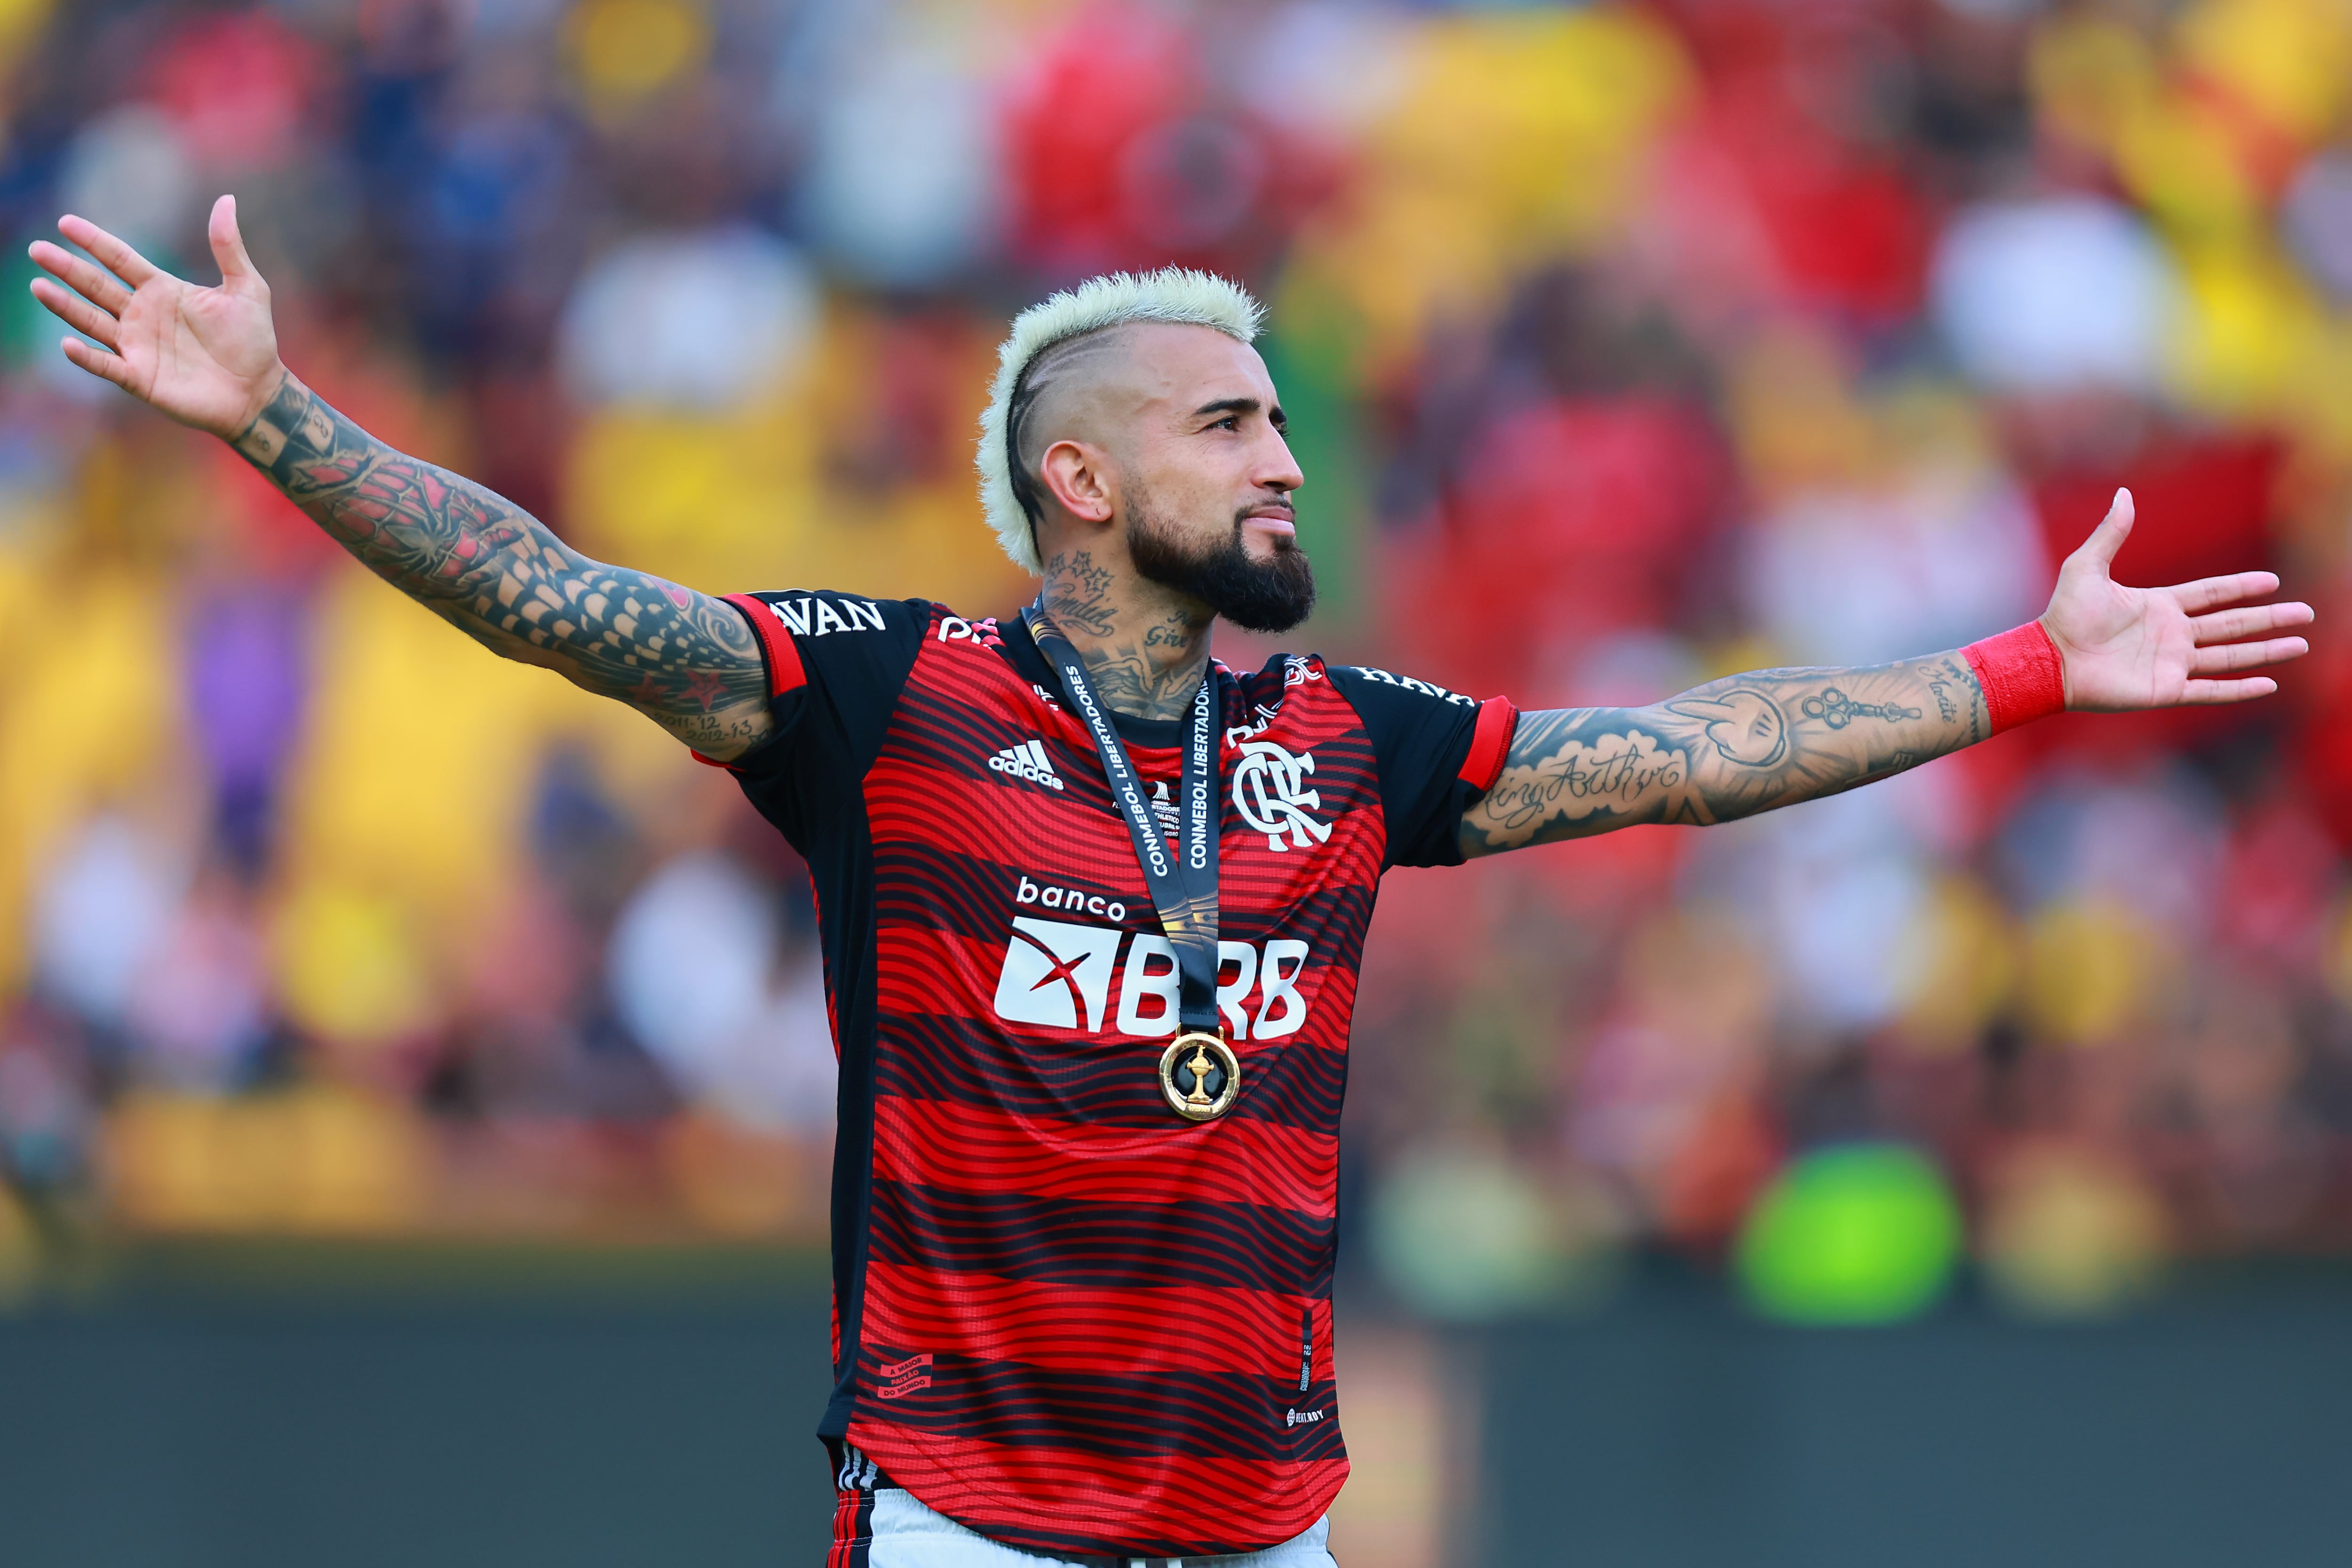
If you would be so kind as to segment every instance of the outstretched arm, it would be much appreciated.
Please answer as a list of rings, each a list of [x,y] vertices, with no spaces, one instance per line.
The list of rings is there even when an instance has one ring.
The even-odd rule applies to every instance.
[[[211,241],[225,279],[219,289],[199,289],[156,268],[121,240],[74,216],[60,220],[60,231],[103,264],[103,270],[51,244],[35,243],[31,257],[51,277],[35,280],[34,291],[47,308],[109,352],[67,338],[67,357],[183,423],[220,436],[370,569],[498,654],[555,670],[586,689],[629,703],[693,747],[723,761],[751,748],[772,730],[761,654],[744,618],[728,603],[644,573],[601,564],[572,550],[529,513],[459,476],[391,449],[334,410],[278,362],[268,292],[236,232],[233,198],[223,196],[212,213]]]
[[[724,761],[755,745],[771,726],[762,659],[750,627],[731,604],[640,572],[606,565],[575,552],[524,510],[467,479],[389,448],[332,408],[292,374],[282,371],[268,400],[231,445],[370,569],[503,658],[552,668],[585,689],[634,706],[695,749]]]
[[[1728,677],[1650,707],[1545,710],[1522,714],[1497,782],[1462,821],[1462,847],[1468,857],[1644,823],[1706,824],[1729,820],[1868,783],[1969,744],[1988,733],[1986,704],[1975,675],[1958,653],[1877,667],[1765,670]]]
[[[1870,783],[1976,742],[1991,733],[1991,712],[1976,672],[1961,652],[1870,667],[1765,670],[1733,676],[1649,707],[1536,711],[1522,715],[1497,783],[1462,820],[1463,852],[1476,856],[1643,823],[1706,824],[1731,820]],[[2042,626],[2058,652],[2067,709],[2107,711],[2247,700],[2277,689],[2270,677],[2242,673],[2299,657],[2309,647],[2302,637],[2264,637],[2313,620],[2307,605],[2242,605],[2279,588],[2271,573],[2246,573],[2158,590],[2130,589],[2114,583],[2109,569],[2134,521],[2129,492],[2120,492],[2106,520],[2066,563]]]

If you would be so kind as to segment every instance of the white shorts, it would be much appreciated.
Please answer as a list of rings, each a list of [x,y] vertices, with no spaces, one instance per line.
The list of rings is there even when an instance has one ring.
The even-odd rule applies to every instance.
[[[1048,1568],[1066,1561],[1014,1549],[984,1537],[935,1511],[904,1490],[886,1488],[862,1493],[845,1490],[828,1568]],[[1337,1568],[1327,1547],[1328,1518],[1289,1541],[1258,1552],[1244,1554],[1165,1560],[1171,1563],[1224,1568]]]

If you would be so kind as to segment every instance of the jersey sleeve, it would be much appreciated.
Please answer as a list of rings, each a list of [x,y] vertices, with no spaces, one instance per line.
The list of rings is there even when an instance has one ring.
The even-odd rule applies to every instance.
[[[1497,697],[1482,702],[1433,684],[1367,667],[1329,666],[1326,676],[1354,708],[1372,741],[1387,832],[1385,866],[1458,865],[1464,858],[1459,841],[1460,819],[1494,784],[1501,770],[1518,715],[1508,700]]]
[[[922,600],[877,600],[829,591],[734,594],[724,597],[747,617],[762,651],[776,731],[751,752],[722,765],[734,773],[755,805],[798,847],[860,799],[863,776],[873,763],[937,607]]]

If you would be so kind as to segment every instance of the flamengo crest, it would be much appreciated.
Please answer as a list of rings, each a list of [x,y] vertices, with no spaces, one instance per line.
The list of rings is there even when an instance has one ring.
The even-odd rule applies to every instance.
[[[1269,849],[1281,853],[1290,847],[1307,848],[1328,840],[1332,827],[1307,814],[1320,808],[1319,793],[1302,784],[1316,766],[1311,753],[1291,753],[1279,744],[1265,742],[1244,742],[1232,783],[1237,809],[1248,826],[1267,836]]]

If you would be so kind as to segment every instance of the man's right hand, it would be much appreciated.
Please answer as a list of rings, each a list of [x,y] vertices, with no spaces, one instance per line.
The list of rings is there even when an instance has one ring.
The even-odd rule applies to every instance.
[[[184,423],[220,437],[372,571],[501,656],[556,670],[585,689],[627,703],[710,758],[731,760],[774,731],[764,658],[750,621],[732,605],[644,572],[604,564],[579,553],[520,508],[470,481],[385,446],[321,400],[279,363],[267,286],[253,267],[237,230],[233,198],[223,195],[213,208],[208,233],[225,279],[219,288],[199,288],[161,271],[118,237],[76,216],[60,219],[60,232],[100,261],[96,267],[57,246],[36,242],[30,255],[49,276],[32,284],[40,301],[91,342],[65,341],[68,359]]]
[[[268,287],[254,268],[237,229],[234,196],[223,195],[212,208],[207,233],[224,280],[216,289],[195,286],[157,268],[123,240],[77,216],[60,218],[58,231],[102,264],[103,269],[46,240],[30,246],[30,258],[50,277],[35,279],[31,289],[43,305],[100,347],[68,337],[61,346],[74,364],[122,388],[177,421],[234,441],[253,423],[283,376],[270,310]]]

